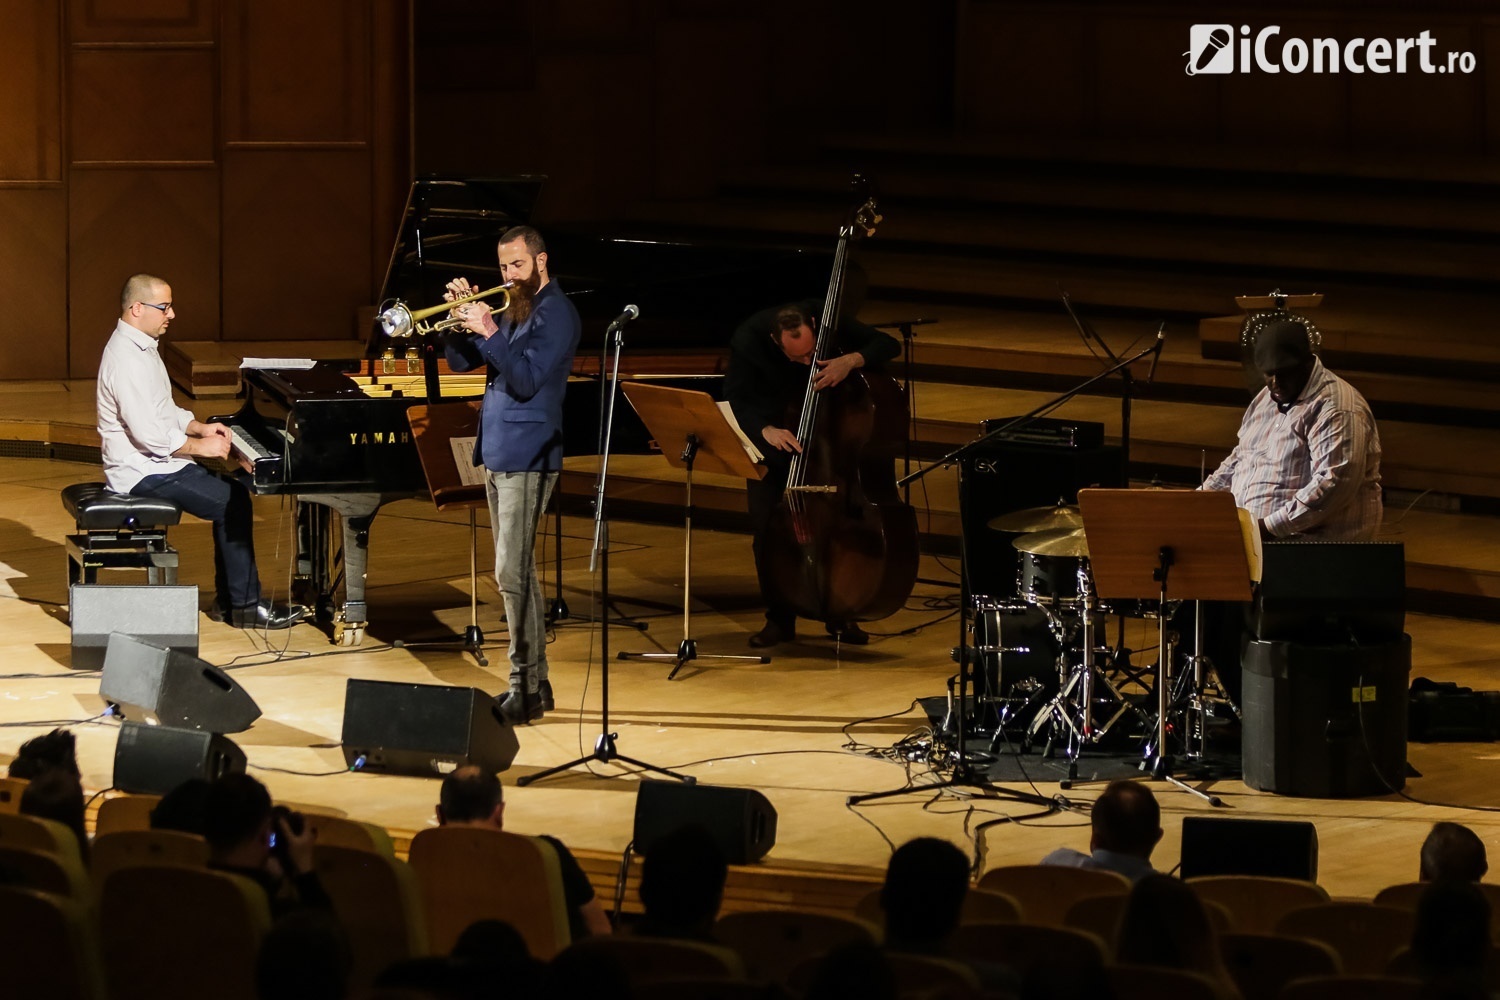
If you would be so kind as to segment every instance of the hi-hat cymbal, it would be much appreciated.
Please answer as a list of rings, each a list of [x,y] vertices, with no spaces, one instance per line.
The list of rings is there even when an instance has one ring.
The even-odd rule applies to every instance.
[[[1086,535],[1082,528],[1076,528],[1034,532],[1022,535],[1012,541],[1013,547],[1021,551],[1042,556],[1067,557],[1075,558],[1080,557],[1087,558],[1089,553]]]
[[[1055,506],[1024,509],[998,516],[987,522],[987,527],[994,530],[1012,532],[1034,532],[1061,529],[1082,528],[1083,522],[1078,506],[1060,504]]]

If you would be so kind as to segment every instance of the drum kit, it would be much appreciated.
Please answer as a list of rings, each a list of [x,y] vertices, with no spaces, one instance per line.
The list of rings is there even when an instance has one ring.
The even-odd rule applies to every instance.
[[[1016,598],[975,595],[973,632],[976,672],[977,717],[983,729],[993,727],[992,754],[1014,739],[1023,753],[1038,745],[1051,758],[1060,744],[1067,758],[1069,780],[1077,777],[1077,760],[1086,747],[1097,747],[1116,726],[1130,737],[1146,740],[1155,726],[1151,685],[1143,676],[1157,674],[1157,666],[1132,667],[1123,640],[1126,620],[1171,618],[1180,602],[1170,600],[1164,609],[1158,600],[1101,601],[1097,596],[1089,561],[1088,540],[1079,508],[1059,502],[1056,506],[1023,509],[988,520],[987,528],[1016,535],[1012,542],[1019,555]],[[1056,683],[1036,676],[1034,646],[1006,645],[1006,621],[1039,612],[1044,615],[1055,658]],[[1105,627],[1116,621],[1121,639],[1114,646],[1105,641]],[[1158,652],[1158,661],[1170,663],[1176,647],[1169,633],[1169,649]],[[1181,698],[1196,699],[1201,691],[1181,691]]]

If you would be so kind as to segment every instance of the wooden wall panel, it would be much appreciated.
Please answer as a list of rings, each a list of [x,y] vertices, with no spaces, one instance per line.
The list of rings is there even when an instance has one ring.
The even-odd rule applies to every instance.
[[[8,304],[6,320],[0,328],[0,379],[66,378],[68,349],[67,299],[66,193],[60,186],[44,190],[0,189],[0,285],[0,300]]]
[[[225,155],[223,194],[223,340],[328,339],[355,336],[355,309],[370,304],[375,294],[366,264],[370,257],[370,173],[368,156],[362,151],[255,151],[230,149]]]
[[[216,154],[214,85],[216,53],[211,49],[82,49],[72,53],[70,131],[72,162],[184,162],[213,163]]]
[[[215,38],[217,5],[211,0],[68,0],[69,37],[75,43],[101,43],[212,42]]]
[[[372,17],[368,0],[224,0],[224,134],[226,142],[366,142],[369,137]]]
[[[1337,148],[1346,144],[1349,115],[1349,77],[1339,74],[1304,74],[1194,76],[1192,84],[1221,90],[1219,141],[1305,143],[1307,148]],[[1335,21],[1289,17],[1278,19],[1283,29],[1281,38],[1339,37],[1345,26]],[[1180,33],[1185,38],[1187,27]]]
[[[1185,75],[1182,53],[1190,22],[1186,18],[1138,16],[1125,18],[1099,17],[1094,28],[1095,47],[1093,60],[1098,81],[1095,101],[1097,109],[1096,135],[1113,138],[1169,137],[1176,141],[1213,140],[1218,126],[1218,94],[1212,89],[1192,85],[1200,82]]]
[[[93,169],[72,171],[68,223],[68,297],[72,331],[71,378],[92,378],[96,373],[100,353],[119,313],[118,293],[128,275],[140,272],[153,273],[171,283],[178,314],[167,335],[179,340],[218,340],[219,314],[219,172],[215,170],[149,169]]]
[[[0,0],[0,135],[0,186],[10,181],[60,183],[62,174],[61,38],[59,0]]]
[[[1355,149],[1394,150],[1436,154],[1481,153],[1484,69],[1494,72],[1500,69],[1480,62],[1476,75],[1409,73],[1378,75],[1368,73],[1347,76],[1350,95],[1350,143]],[[1436,40],[1435,55],[1442,58],[1448,50],[1478,52],[1482,36],[1476,25],[1431,23],[1425,20],[1379,21],[1359,25],[1368,37],[1398,38],[1415,36],[1426,27]]]
[[[968,4],[960,20],[956,115],[961,131],[1045,131],[1057,136],[1075,134],[1093,127],[1096,110],[1094,100],[1093,23],[1082,12],[1065,10],[1010,10],[996,5]]]

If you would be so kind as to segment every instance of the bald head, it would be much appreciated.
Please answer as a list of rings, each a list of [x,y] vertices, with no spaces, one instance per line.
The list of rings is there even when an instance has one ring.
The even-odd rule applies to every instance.
[[[159,290],[169,288],[168,284],[162,279],[151,274],[139,273],[128,278],[121,291],[121,314],[128,312],[135,302],[158,303],[164,299]]]

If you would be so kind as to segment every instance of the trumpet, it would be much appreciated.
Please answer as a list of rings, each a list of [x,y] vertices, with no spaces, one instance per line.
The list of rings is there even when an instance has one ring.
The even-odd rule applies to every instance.
[[[488,307],[491,315],[503,312],[510,306],[510,289],[514,283],[507,282],[491,289],[475,292],[467,296],[435,306],[413,311],[404,303],[399,300],[379,313],[377,320],[382,332],[389,338],[406,338],[414,334],[426,335],[460,327],[465,322],[463,318],[453,315],[431,324],[421,322],[428,318],[463,305],[500,293],[503,297],[500,305]]]

